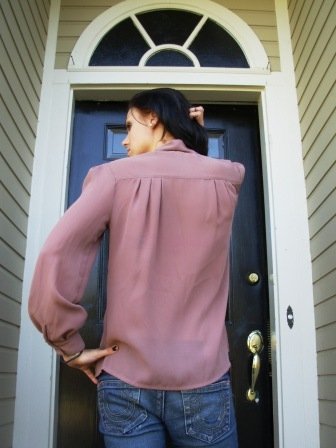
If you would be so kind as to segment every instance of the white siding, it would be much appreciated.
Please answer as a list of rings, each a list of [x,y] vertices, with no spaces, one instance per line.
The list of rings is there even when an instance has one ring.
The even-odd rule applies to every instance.
[[[56,63],[56,68],[67,68],[70,54],[79,36],[93,19],[110,7],[121,2],[114,0],[62,0],[61,7],[59,30]],[[246,22],[254,31],[261,41],[269,58],[271,65],[271,69],[276,71],[280,69],[279,52],[275,13],[274,0],[261,0],[257,1],[245,0],[218,0],[214,2],[226,7]]]
[[[336,4],[335,0],[291,0],[288,5],[290,17],[300,119],[308,204],[314,289],[315,313],[319,387],[320,433],[321,447],[325,448],[334,447],[336,438],[336,228],[336,102]]]
[[[38,112],[49,11],[49,0],[12,1],[1,0],[0,9],[0,81],[1,87],[0,110],[1,121],[0,126],[0,149],[1,177],[0,194],[1,202],[0,225],[0,386],[0,440],[1,448],[7,448],[12,446],[17,360],[20,326],[20,306],[26,242],[26,233],[30,194],[31,177]]]

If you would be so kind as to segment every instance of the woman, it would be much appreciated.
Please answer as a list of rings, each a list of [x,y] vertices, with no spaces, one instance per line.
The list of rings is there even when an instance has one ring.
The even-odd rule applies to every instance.
[[[29,312],[34,323],[69,366],[83,371],[98,387],[100,427],[107,448],[127,448],[131,447],[164,448],[168,439],[173,447],[205,447],[230,448],[238,446],[229,373],[230,366],[225,321],[228,292],[229,270],[228,258],[231,227],[239,189],[245,173],[241,164],[207,158],[207,135],[202,125],[203,108],[192,108],[181,93],[173,89],[164,88],[144,91],[134,96],[130,102],[126,120],[127,136],[123,142],[130,157],[90,169],[81,196],[67,211],[51,233],[39,256],[31,289]],[[86,314],[80,303],[102,234],[107,227],[110,233],[107,303],[100,349],[87,349],[78,331],[85,324]]]

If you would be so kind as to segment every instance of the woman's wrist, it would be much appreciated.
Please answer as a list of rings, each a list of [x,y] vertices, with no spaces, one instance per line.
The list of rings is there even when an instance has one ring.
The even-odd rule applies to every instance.
[[[63,362],[66,364],[68,364],[73,361],[79,357],[80,357],[84,350],[82,350],[72,355],[63,355]]]

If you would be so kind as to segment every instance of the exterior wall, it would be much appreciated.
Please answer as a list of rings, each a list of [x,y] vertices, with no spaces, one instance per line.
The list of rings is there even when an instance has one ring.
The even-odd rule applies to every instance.
[[[289,0],[289,9],[300,119],[309,216],[315,311],[319,389],[320,433],[321,447],[325,448],[334,447],[336,438],[336,258],[336,132],[335,128],[336,116],[335,100],[336,96],[336,58],[335,54],[336,40],[336,0],[315,1],[311,0]]]
[[[0,254],[1,258],[0,275],[0,423],[0,443],[3,448],[12,446],[18,346],[19,342],[22,284],[26,243],[26,237],[32,169],[43,68],[43,64],[48,22],[49,0],[17,1],[14,6],[10,0],[1,0],[0,9],[0,20],[1,38],[0,42],[1,88],[0,106],[1,110],[0,136],[1,140],[1,175]]]
[[[58,40],[56,62],[56,68],[67,68],[70,54],[79,36],[90,23],[96,17],[110,7],[120,3],[120,1],[114,0],[61,0],[61,6],[60,19]],[[249,0],[218,0],[214,2],[226,7],[246,22],[254,31],[261,41],[269,58],[272,70],[276,71],[280,70],[280,64],[274,0],[260,0],[252,2]]]

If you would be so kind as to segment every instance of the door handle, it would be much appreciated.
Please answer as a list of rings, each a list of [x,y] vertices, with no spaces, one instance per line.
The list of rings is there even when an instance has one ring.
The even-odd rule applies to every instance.
[[[254,401],[258,402],[258,394],[255,388],[259,373],[260,369],[260,358],[259,354],[263,348],[263,340],[261,332],[259,330],[255,330],[249,334],[247,340],[247,344],[248,348],[253,355],[251,371],[251,385],[246,394],[248,401]]]

